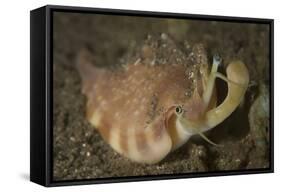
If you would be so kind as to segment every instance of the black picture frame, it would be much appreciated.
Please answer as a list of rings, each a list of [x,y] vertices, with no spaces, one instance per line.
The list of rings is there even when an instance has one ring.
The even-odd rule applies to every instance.
[[[261,173],[273,173],[274,171],[273,121],[274,115],[274,89],[273,75],[274,67],[274,19],[265,19],[238,17],[233,17],[206,15],[200,15],[176,13],[154,12],[127,10],[107,9],[80,7],[59,6],[53,5],[49,5],[33,10],[30,13],[30,87],[30,124],[30,180],[41,185],[51,187],[51,186],[74,185],[104,183],[138,181],[186,178],[233,175]],[[53,44],[52,40],[53,34],[53,12],[98,13],[116,15],[139,16],[146,16],[162,18],[180,18],[213,21],[221,21],[247,23],[269,24],[270,28],[270,59],[270,134],[270,167],[263,169],[212,172],[204,173],[191,173],[172,175],[146,176],[140,176],[116,178],[90,179],[58,181],[54,181],[52,177],[52,171],[53,163],[52,159],[53,139],[52,137],[53,131],[52,125],[53,119],[53,76],[52,72],[53,68],[53,49],[52,51]]]

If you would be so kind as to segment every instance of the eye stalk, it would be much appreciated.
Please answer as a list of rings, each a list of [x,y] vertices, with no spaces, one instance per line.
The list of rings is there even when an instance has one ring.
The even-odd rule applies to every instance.
[[[175,109],[177,115],[179,115],[183,113],[183,110],[181,106],[177,106]]]

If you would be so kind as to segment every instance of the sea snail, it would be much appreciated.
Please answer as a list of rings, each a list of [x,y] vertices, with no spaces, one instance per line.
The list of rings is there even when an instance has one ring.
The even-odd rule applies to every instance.
[[[166,157],[168,153],[186,143],[191,136],[198,134],[210,142],[202,133],[215,127],[227,118],[237,107],[243,98],[248,86],[249,80],[249,76],[248,71],[244,63],[240,61],[234,61],[229,64],[226,69],[226,77],[217,71],[218,67],[221,62],[221,58],[216,54],[213,58],[212,70],[208,70],[206,54],[200,54],[200,63],[195,59],[190,65],[198,66],[194,72],[195,75],[186,78],[186,66],[181,64],[175,65],[144,65],[139,60],[135,63],[127,65],[126,69],[109,70],[105,68],[101,68],[95,67],[92,63],[88,52],[84,50],[78,55],[77,67],[82,80],[82,93],[86,95],[87,99],[86,114],[88,121],[95,127],[114,150],[135,162],[151,164],[159,162]],[[221,104],[217,105],[215,83],[216,78],[220,78],[227,83],[228,89],[227,96]],[[186,91],[192,84],[194,88],[190,97],[186,95]],[[194,48],[194,52],[199,51],[203,50],[202,46],[198,46]]]

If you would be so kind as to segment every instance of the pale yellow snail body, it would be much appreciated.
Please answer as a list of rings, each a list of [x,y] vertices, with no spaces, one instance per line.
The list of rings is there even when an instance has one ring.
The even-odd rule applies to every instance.
[[[128,64],[125,69],[113,70],[102,69],[93,66],[88,54],[83,50],[78,57],[78,68],[82,81],[82,92],[87,96],[87,119],[99,131],[102,136],[113,149],[119,153],[135,162],[152,164],[160,161],[166,157],[168,153],[186,143],[192,135],[199,134],[210,142],[202,133],[213,128],[229,116],[236,108],[242,100],[248,85],[249,79],[248,71],[245,65],[240,61],[236,61],[229,64],[226,70],[226,77],[216,71],[220,62],[220,58],[215,56],[211,71],[208,68],[207,59],[205,51],[201,45],[196,45],[193,50],[195,57],[188,65],[174,64],[160,65],[144,65],[140,59],[136,63]],[[215,80],[217,77],[222,79],[227,82],[228,88],[228,93],[226,98],[221,104],[217,106],[216,97]],[[191,96],[186,94],[186,90],[191,90],[190,87],[193,87]],[[190,76],[186,76],[188,69]]]

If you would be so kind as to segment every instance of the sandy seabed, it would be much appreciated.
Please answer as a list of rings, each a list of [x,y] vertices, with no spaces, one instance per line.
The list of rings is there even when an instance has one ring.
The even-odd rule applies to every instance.
[[[54,123],[53,132],[53,176],[56,181],[65,180],[148,175],[171,174],[231,170],[242,170],[269,167],[269,158],[268,137],[259,140],[260,133],[271,129],[263,123],[257,125],[253,128],[249,124],[249,111],[256,98],[260,95],[259,89],[260,85],[268,85],[270,76],[269,69],[269,25],[261,24],[234,23],[186,20],[167,20],[152,18],[117,16],[110,16],[68,13],[54,13],[54,48],[53,87],[54,91],[53,116]],[[224,147],[214,147],[199,137],[195,136],[179,149],[171,153],[159,163],[154,165],[148,165],[135,163],[117,153],[105,142],[97,131],[87,121],[85,117],[85,109],[86,99],[81,93],[81,82],[77,71],[74,66],[77,54],[81,49],[86,47],[92,51],[97,66],[111,66],[126,62],[128,55],[133,54],[149,35],[156,36],[166,32],[172,37],[180,49],[186,46],[201,43],[206,47],[210,63],[213,54],[219,52],[223,59],[222,70],[231,60],[240,59],[247,65],[250,75],[251,85],[248,89],[243,104],[228,118],[221,124],[207,133],[208,137]]]

